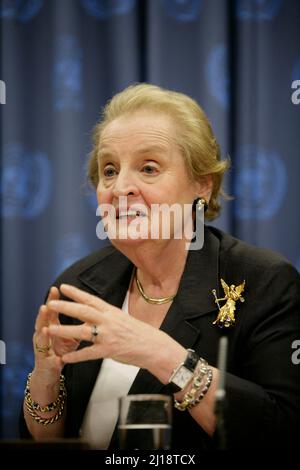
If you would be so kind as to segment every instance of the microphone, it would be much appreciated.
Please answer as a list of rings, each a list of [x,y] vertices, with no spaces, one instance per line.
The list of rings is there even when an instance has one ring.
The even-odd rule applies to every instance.
[[[223,450],[227,448],[227,440],[225,424],[226,393],[225,386],[225,378],[227,362],[228,340],[227,336],[222,336],[219,341],[217,368],[219,369],[219,381],[215,396],[215,413],[217,420],[216,429],[218,440],[218,448]]]

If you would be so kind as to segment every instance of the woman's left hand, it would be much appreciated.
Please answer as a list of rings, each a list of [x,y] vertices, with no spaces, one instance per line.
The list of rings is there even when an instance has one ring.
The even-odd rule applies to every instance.
[[[64,338],[73,338],[93,342],[93,345],[63,355],[62,360],[66,363],[74,363],[87,360],[103,358],[110,358],[120,362],[137,366],[148,370],[158,377],[157,370],[163,369],[162,364],[168,362],[171,354],[175,359],[175,365],[185,353],[185,349],[165,333],[125,313],[120,309],[93,295],[87,293],[73,286],[62,284],[59,290],[74,302],[58,300],[49,302],[49,307],[53,310],[74,318],[81,320],[84,324],[71,326],[59,325],[51,325],[43,330],[51,336],[56,336]],[[93,336],[93,327],[97,326],[98,336]],[[165,381],[163,376],[159,379]]]

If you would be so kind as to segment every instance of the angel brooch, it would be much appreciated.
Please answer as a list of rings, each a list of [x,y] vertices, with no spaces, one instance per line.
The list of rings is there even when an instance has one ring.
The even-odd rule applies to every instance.
[[[236,303],[239,299],[242,302],[246,301],[241,295],[244,290],[245,286],[245,281],[236,287],[233,283],[230,288],[222,278],[221,283],[226,297],[221,298],[217,298],[215,289],[211,290],[215,298],[215,303],[217,303],[219,310],[218,316],[217,317],[213,324],[217,324],[221,328],[225,327],[228,328],[233,326],[235,322],[235,318],[234,313],[236,309]],[[219,301],[226,300],[226,303],[220,308]]]

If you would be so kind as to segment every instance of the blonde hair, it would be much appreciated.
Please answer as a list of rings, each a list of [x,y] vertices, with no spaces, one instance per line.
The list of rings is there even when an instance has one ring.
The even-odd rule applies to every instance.
[[[114,120],[122,115],[137,112],[135,111],[148,109],[169,115],[177,125],[176,134],[176,139],[184,159],[188,174],[192,180],[199,180],[202,176],[211,175],[213,183],[213,187],[208,209],[205,215],[206,219],[212,220],[218,215],[220,210],[219,195],[224,193],[221,187],[223,176],[229,165],[229,159],[221,161],[220,147],[214,135],[209,121],[201,107],[191,98],[184,94],[164,89],[157,86],[143,83],[129,86],[121,92],[115,95],[106,105],[103,110],[100,122],[96,124],[93,133],[93,149],[91,153],[88,168],[88,177],[93,186],[97,187],[99,181],[98,166],[98,154],[100,138],[105,127]]]

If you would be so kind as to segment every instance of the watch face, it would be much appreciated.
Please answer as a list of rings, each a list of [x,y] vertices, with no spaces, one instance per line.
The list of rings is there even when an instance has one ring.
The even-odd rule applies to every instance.
[[[194,373],[182,365],[179,370],[178,370],[176,374],[173,378],[172,382],[174,383],[182,389],[186,387],[189,382],[192,378]]]

